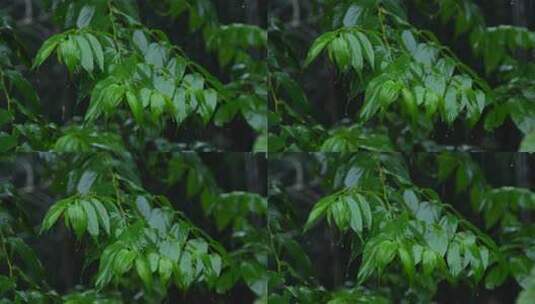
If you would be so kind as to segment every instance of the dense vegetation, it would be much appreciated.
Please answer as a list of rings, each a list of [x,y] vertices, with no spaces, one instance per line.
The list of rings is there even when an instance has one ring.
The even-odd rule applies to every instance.
[[[533,210],[535,206],[535,193],[528,189],[533,187],[533,171],[523,178],[518,172],[533,166],[535,159],[524,154],[506,153],[487,154],[443,153],[439,154],[421,153],[406,157],[400,154],[360,152],[347,154],[332,153],[320,154],[281,154],[270,158],[269,211],[268,225],[276,255],[271,261],[274,276],[271,280],[269,303],[512,303],[533,303],[535,270]]]
[[[250,154],[210,154],[178,153],[184,150],[213,151],[266,151],[267,64],[263,61],[268,35],[262,27],[266,19],[265,8],[253,1],[227,7],[227,1],[183,0],[155,1],[86,0],[74,1],[52,0],[48,1],[1,1],[0,13],[0,303],[150,303],[183,301],[190,303],[261,301],[267,295],[267,282],[262,278],[267,268],[267,253],[263,245],[266,209],[264,157]]]
[[[267,72],[263,54],[267,41],[267,33],[259,25],[265,21],[261,6],[234,6],[230,9],[223,4],[209,1],[153,1],[148,2],[95,0],[79,1],[50,0],[42,1],[2,1],[0,20],[2,36],[0,47],[2,53],[0,65],[0,89],[2,93],[2,108],[0,116],[2,151],[35,151],[86,152],[93,151],[95,146],[116,150],[126,148],[140,150],[162,145],[167,149],[251,151],[264,151],[266,144],[265,134],[267,130],[266,115],[267,110],[265,76]],[[224,7],[222,18],[228,19],[227,23],[219,22],[218,7]]]
[[[364,150],[379,151],[438,151],[448,149],[498,151],[534,151],[533,119],[535,110],[533,51],[535,47],[535,33],[528,29],[534,27],[532,1],[470,1],[448,0],[424,1],[377,0],[317,1],[276,1],[270,1],[269,35],[270,95],[269,138],[270,151],[322,151],[331,152]]]
[[[128,153],[113,155],[106,153],[82,154],[31,154],[3,160],[0,164],[0,303],[155,303],[164,302],[211,303],[262,302],[267,292],[267,282],[263,279],[267,270],[266,235],[264,231],[267,208],[265,193],[265,159],[248,154],[206,154],[202,156],[192,153],[163,154],[156,152],[147,155],[147,161],[140,164]]]

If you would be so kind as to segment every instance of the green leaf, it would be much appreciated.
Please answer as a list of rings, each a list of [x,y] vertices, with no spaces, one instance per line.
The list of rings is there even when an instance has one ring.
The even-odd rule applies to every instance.
[[[354,26],[358,24],[358,20],[361,15],[363,11],[362,7],[354,4],[349,7],[344,16],[343,20],[343,24],[345,27],[349,27]]]
[[[95,7],[93,6],[86,5],[84,6],[83,6],[77,19],[76,24],[79,29],[83,28],[89,25],[92,19],[95,12]]]
[[[67,198],[57,202],[49,209],[44,218],[42,222],[41,229],[41,233],[44,231],[49,230],[55,223],[63,213],[68,206],[72,201],[72,199],[71,198]]]
[[[485,287],[488,289],[494,289],[497,287],[501,286],[507,278],[509,274],[508,268],[504,265],[500,264],[496,264],[488,273],[485,279]]]
[[[110,220],[108,212],[100,201],[95,198],[92,198],[91,201],[95,210],[97,213],[100,224],[108,235],[110,234]]]
[[[203,95],[202,101],[199,107],[199,112],[202,118],[204,123],[207,124],[210,120],[215,110],[217,103],[217,93],[215,90],[211,89],[206,89],[208,90],[204,90]]]
[[[534,91],[531,93],[527,94],[526,100],[519,100],[513,99],[513,102],[509,102],[509,103],[502,106],[510,110],[510,114],[515,124],[524,134],[528,134],[535,131],[535,103],[532,101],[535,96],[535,89],[531,89]]]
[[[67,67],[70,72],[75,71],[76,66],[80,59],[80,50],[72,36],[70,36],[61,43],[58,49],[58,56]]]
[[[304,226],[304,231],[308,231],[312,226],[316,224],[316,223],[320,218],[324,216],[327,210],[336,198],[332,196],[327,196],[323,198],[317,203],[314,206],[308,217],[307,221]]]
[[[6,124],[9,123],[13,120],[13,115],[8,111],[0,108],[0,127],[1,127]]]
[[[133,34],[133,38],[132,39],[134,44],[141,52],[143,54],[146,52],[149,44],[147,39],[143,31],[141,30],[135,30]]]
[[[260,296],[266,293],[268,287],[268,283],[266,278],[264,278],[263,274],[264,272],[262,267],[255,263],[255,264],[248,262],[244,262],[241,266],[241,273],[243,278],[247,284],[250,289],[258,296]]]
[[[339,197],[331,206],[329,210],[329,215],[328,219],[330,220],[331,217],[334,218],[335,223],[338,228],[342,231],[346,231],[348,229],[350,222],[350,212],[348,208],[348,207],[343,200]]]
[[[216,254],[212,254],[211,256],[210,254],[210,259],[211,269],[215,276],[219,276],[221,272],[222,266],[222,260],[220,256]]]
[[[431,229],[426,232],[424,236],[430,248],[434,250],[442,258],[446,252],[448,245],[448,237],[446,232],[439,226],[434,225]]]
[[[393,241],[389,240],[384,240],[386,241],[381,242],[378,246],[376,254],[377,264],[380,270],[384,269],[394,258],[396,253],[398,249],[398,244]]]
[[[152,210],[152,209],[148,201],[145,196],[144,196],[138,195],[135,202],[138,210],[145,219],[145,220],[149,221],[151,216]]]
[[[535,267],[532,267],[532,269],[530,273],[527,277],[523,282],[524,288],[520,293],[517,299],[516,304],[530,304],[532,303],[534,298],[535,298]]]
[[[380,105],[384,107],[385,108],[391,104],[393,102],[398,99],[402,86],[398,83],[392,80],[387,80],[389,81],[384,82],[380,89],[379,96],[378,95]]]
[[[162,234],[167,232],[169,224],[169,221],[166,214],[160,209],[156,208],[152,210],[150,218],[148,222],[150,226],[154,228]]]
[[[8,70],[4,72],[7,77],[11,80],[12,84],[16,87],[18,91],[24,98],[27,103],[23,104],[30,109],[32,113],[37,114],[41,110],[40,108],[39,97],[37,93],[31,83],[25,78],[23,76],[20,72],[12,70]]]
[[[521,143],[520,147],[519,152],[535,152],[535,131],[532,132],[525,136]]]
[[[365,198],[365,197],[360,194],[357,194],[356,198],[358,202],[360,209],[361,209],[364,220],[364,224],[371,229],[373,223],[372,222],[372,214],[370,206],[368,202]]]
[[[90,170],[86,170],[81,176],[77,186],[77,191],[81,194],[87,194],[91,188],[97,176],[98,175],[94,172]]]
[[[142,124],[143,120],[143,106],[134,93],[130,91],[126,91],[126,99],[134,118],[138,124]]]
[[[95,55],[96,61],[100,70],[104,72],[104,55],[102,46],[96,37],[90,33],[85,33],[87,34],[84,34],[90,45],[93,53]]]
[[[367,121],[373,117],[377,112],[381,106],[379,97],[381,88],[381,84],[384,82],[383,79],[378,77],[370,82],[367,87],[365,93],[365,101],[363,106],[361,110],[360,117],[363,121]]]
[[[459,105],[457,101],[457,90],[455,87],[451,86],[447,89],[446,95],[444,99],[445,115],[445,121],[451,124],[457,117],[460,111]]]
[[[181,251],[181,245],[178,241],[174,240],[173,241],[169,240],[166,240],[159,244],[159,251],[160,255],[166,257],[171,261],[174,263],[178,263]]]
[[[114,261],[118,253],[121,248],[119,243],[114,243],[114,244],[107,246],[104,250],[100,257],[99,272],[95,282],[96,286],[101,288],[111,280],[113,272]]]
[[[426,108],[426,114],[428,118],[433,117],[439,107],[441,100],[441,99],[435,92],[427,90],[425,97],[424,103]]]
[[[400,245],[398,249],[398,254],[404,270],[407,274],[410,282],[412,283],[414,279],[415,271],[415,263],[410,251],[403,245]]]
[[[157,76],[153,76],[153,84],[155,89],[165,96],[169,98],[170,98],[174,95],[175,87],[176,89],[175,79],[170,77]]]
[[[122,101],[125,94],[125,87],[122,85],[116,84],[112,84],[110,85],[104,89],[103,95],[103,99],[104,103],[103,102],[104,110],[107,112],[111,112],[116,110],[116,108],[120,103]]]
[[[440,182],[443,182],[447,180],[452,174],[457,167],[458,163],[458,159],[452,155],[451,154],[443,153],[444,154],[440,154],[437,158],[438,164],[438,175],[437,177]]]
[[[347,70],[351,60],[351,56],[349,52],[349,45],[344,36],[338,36],[330,43],[328,48],[329,56],[332,62],[335,63],[338,68],[343,71]]]
[[[139,90],[139,99],[140,99],[143,106],[143,108],[149,107],[150,103],[152,92],[153,91],[147,88],[144,87]]]
[[[436,267],[437,265],[437,260],[438,258],[435,252],[430,250],[424,250],[423,253],[422,257],[423,269],[425,275],[430,275]]]
[[[154,273],[155,272],[158,270],[159,261],[160,257],[156,252],[152,251],[148,253],[147,258],[147,259],[149,263],[150,271]]]
[[[363,59],[361,46],[356,36],[350,33],[346,33],[342,36],[346,41],[349,47],[351,59],[351,64],[354,69],[358,72],[360,72],[363,68]]]
[[[156,43],[151,43],[148,48],[147,52],[145,54],[145,60],[146,62],[155,66],[159,68],[162,68],[166,59],[165,49],[158,44]]]
[[[34,62],[32,68],[35,68],[34,69],[42,64],[50,55],[58,45],[63,39],[64,38],[64,34],[57,34],[47,39],[43,44],[35,57]]]
[[[419,115],[418,111],[418,107],[416,99],[412,91],[407,88],[403,88],[402,90],[403,104],[409,116],[413,123],[415,123],[418,119]]]
[[[350,212],[350,226],[352,230],[358,233],[361,233],[363,229],[363,222],[362,217],[361,210],[356,201],[350,196],[348,196],[344,200]]]
[[[353,166],[348,171],[345,177],[344,181],[344,185],[347,187],[353,187],[357,185],[360,179],[364,172],[362,168],[357,166]]]
[[[87,219],[87,230],[91,236],[96,237],[98,237],[99,233],[99,226],[97,214],[93,206],[90,202],[86,200],[83,200],[80,202],[85,212]]]
[[[373,48],[372,45],[367,37],[363,33],[359,32],[355,33],[358,37],[365,57],[372,68],[373,70],[375,67],[375,53]]]
[[[119,250],[113,261],[113,271],[115,275],[120,276],[129,271],[133,265],[134,259],[136,258],[136,254],[135,252],[125,248],[122,248],[124,249]]]
[[[78,239],[80,239],[86,230],[87,226],[87,217],[83,209],[80,205],[78,201],[73,204],[71,204],[67,210],[66,214],[68,221],[73,229]]]
[[[80,58],[82,67],[89,73],[93,72],[94,67],[93,60],[93,54],[90,45],[88,41],[84,36],[80,35],[77,35],[73,38],[76,40],[80,54]]]
[[[149,289],[152,287],[152,275],[147,258],[142,255],[140,255],[136,258],[135,263],[135,267],[138,274],[140,278],[143,282],[146,288]]]
[[[258,135],[253,146],[253,153],[260,153],[267,152],[268,150],[268,136],[264,135],[260,135],[259,137]]]
[[[173,270],[173,266],[172,262],[168,259],[164,257],[161,257],[160,259],[158,271],[160,278],[161,281],[164,286],[166,286],[172,274]]]
[[[3,132],[0,132],[0,153],[4,153],[12,149],[17,146],[17,137],[13,135],[4,134]]]
[[[179,125],[190,115],[193,110],[189,103],[186,102],[186,93],[184,89],[180,88],[178,88],[176,92],[172,102],[174,113],[174,118],[177,124]]]
[[[336,36],[336,32],[328,32],[324,34],[323,34],[314,41],[308,52],[304,65],[305,67],[309,65],[323,50]]]
[[[180,285],[184,288],[187,288],[195,279],[194,275],[195,276],[193,268],[193,263],[192,258],[190,253],[186,252],[184,252],[180,260],[179,266],[177,269],[179,280]]]
[[[463,268],[460,252],[460,246],[455,242],[453,242],[450,246],[447,253],[447,262],[450,272],[450,273],[454,278],[458,276],[462,270]]]
[[[410,53],[412,54],[416,53],[416,52],[418,45],[411,31],[407,30],[404,30],[401,36],[403,44]]]
[[[160,93],[156,91],[154,91],[151,96],[150,102],[150,106],[151,112],[154,118],[158,118],[163,114],[165,107],[165,100],[164,96]]]

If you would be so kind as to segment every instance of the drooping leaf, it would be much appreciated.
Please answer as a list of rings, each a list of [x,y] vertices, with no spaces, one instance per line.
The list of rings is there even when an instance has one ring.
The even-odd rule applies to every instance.
[[[203,101],[199,107],[199,111],[204,123],[207,124],[211,118],[215,110],[217,103],[217,92],[212,89],[208,89],[203,91]]]
[[[324,34],[323,34],[315,40],[309,50],[306,58],[304,64],[305,67],[309,65],[323,50],[335,37],[336,33],[332,32],[328,32]]]
[[[44,231],[49,230],[55,223],[63,213],[68,206],[68,205],[73,201],[69,198],[58,201],[48,210],[42,222],[41,229],[41,233]]]
[[[398,254],[404,270],[406,272],[410,282],[413,282],[415,274],[415,264],[412,256],[410,251],[403,245],[398,247]]]
[[[90,200],[98,216],[98,219],[105,232],[109,235],[110,233],[110,220],[108,212],[100,201],[94,198]]]
[[[356,36],[350,33],[345,33],[343,37],[349,46],[350,54],[351,59],[350,59],[352,67],[358,72],[362,71],[363,67],[363,57],[361,45],[359,41]]]
[[[363,196],[359,194],[358,196],[357,194],[357,200],[363,216],[365,226],[371,228],[373,223],[372,220],[372,212],[369,204],[367,200]]]
[[[85,212],[87,219],[87,230],[91,236],[96,237],[98,237],[99,233],[99,223],[97,214],[92,204],[87,200],[81,200],[80,204],[81,204]]]
[[[350,225],[354,232],[359,233],[361,233],[363,229],[363,221],[362,217],[361,210],[356,201],[350,196],[345,198],[345,202],[350,212]]]
[[[450,272],[453,277],[457,277],[462,270],[463,269],[460,251],[460,247],[456,242],[452,243],[447,253],[447,261]]]
[[[78,192],[81,194],[87,194],[91,188],[97,176],[98,175],[94,172],[90,170],[86,170],[82,175],[79,180],[77,187]]]
[[[358,22],[359,18],[361,15],[363,11],[362,7],[358,5],[352,4],[347,10],[345,15],[344,16],[343,21],[343,25],[347,27],[355,26]]]
[[[163,285],[165,286],[171,277],[173,270],[173,266],[172,262],[168,259],[164,257],[160,258],[158,272]]]
[[[143,31],[139,30],[135,30],[133,34],[133,39],[132,37],[133,42],[138,49],[144,54],[147,50],[149,44],[147,39]]]
[[[408,51],[412,53],[415,53],[417,49],[417,43],[412,33],[408,30],[404,30],[402,33],[401,37],[403,42],[403,44]]]
[[[139,254],[135,261],[135,265],[137,273],[143,282],[146,288],[150,289],[152,286],[152,274],[150,269],[149,264],[145,256]]]
[[[73,228],[76,235],[79,240],[85,231],[87,227],[87,216],[79,202],[75,201],[74,203],[69,206],[66,212],[69,225]]]
[[[77,19],[76,24],[79,29],[83,28],[89,25],[92,19],[95,12],[95,6],[86,5],[82,7],[82,8]]]
[[[126,99],[132,113],[137,123],[140,124],[143,122],[143,106],[141,102],[132,91],[126,91]]]
[[[85,34],[84,34],[91,47],[92,51],[94,55],[98,66],[101,71],[104,71],[104,55],[102,46],[98,39],[92,34],[91,33],[87,33]]]
[[[59,44],[64,38],[64,34],[56,34],[45,41],[39,50],[37,54],[34,59],[33,68],[35,68],[41,65],[50,55]]]
[[[325,214],[327,210],[333,202],[335,197],[329,196],[323,198],[317,203],[314,206],[308,217],[307,221],[304,227],[304,231],[306,231],[310,229],[321,217],[325,216]]]
[[[78,48],[80,52],[80,62],[82,66],[88,73],[92,73],[94,68],[93,52],[92,52],[90,44],[86,37],[82,35],[77,35],[73,37],[75,39],[78,46]]]
[[[121,248],[117,253],[113,261],[113,271],[115,275],[120,276],[129,271],[133,265],[134,260],[136,257],[136,253],[128,249],[124,248]]]
[[[369,39],[362,33],[357,31],[356,35],[358,36],[363,52],[364,55],[373,70],[375,67],[375,53],[372,45]]]

